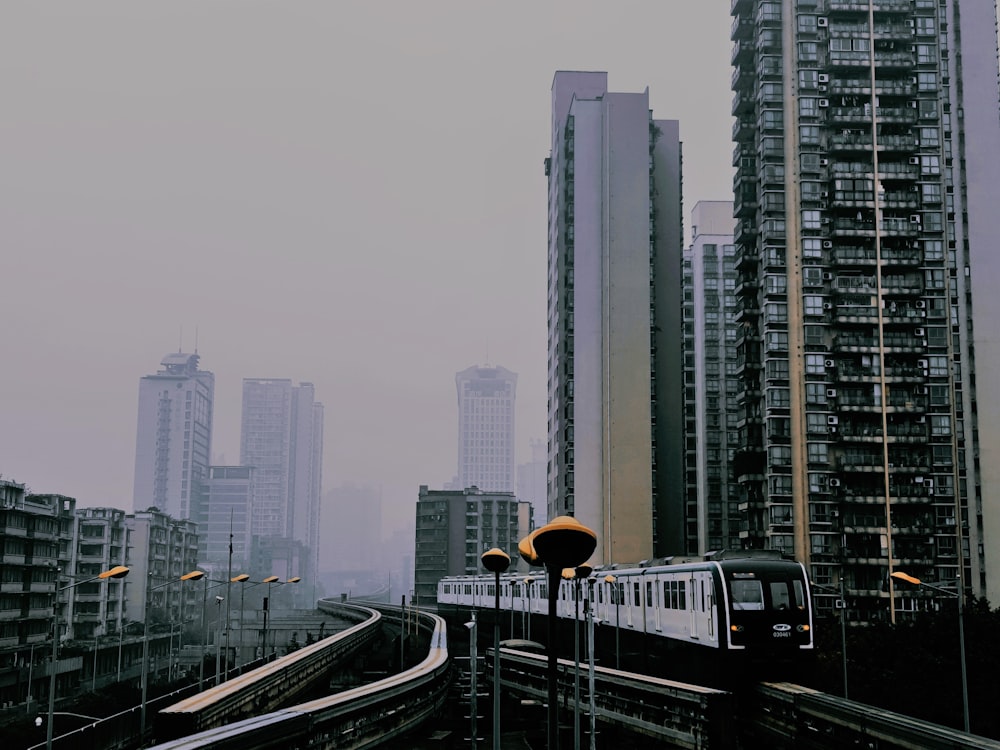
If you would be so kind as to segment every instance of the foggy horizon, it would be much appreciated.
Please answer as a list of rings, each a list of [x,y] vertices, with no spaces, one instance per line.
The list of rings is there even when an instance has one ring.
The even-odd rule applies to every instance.
[[[546,438],[546,180],[542,166],[550,146],[550,87],[556,70],[607,70],[610,91],[648,91],[655,118],[679,120],[684,152],[684,224],[698,200],[731,200],[730,11],[724,4],[679,0],[663,4],[513,3],[485,8],[458,2],[134,4],[111,2],[7,5],[0,37],[0,74],[7,100],[0,128],[4,168],[0,183],[0,240],[4,246],[3,349],[9,363],[0,404],[0,474],[38,492],[75,496],[79,507],[132,507],[138,385],[169,352],[198,350],[201,368],[215,373],[213,463],[238,464],[242,380],[279,377],[313,384],[325,410],[323,495],[346,483],[380,488],[384,533],[411,524],[419,486],[441,489],[457,470],[456,372],[474,365],[500,365],[518,374],[515,464],[530,460],[530,440]]]

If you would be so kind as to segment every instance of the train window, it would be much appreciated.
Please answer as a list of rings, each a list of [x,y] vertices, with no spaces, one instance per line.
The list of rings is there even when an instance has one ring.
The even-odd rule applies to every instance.
[[[764,608],[762,587],[760,582],[755,580],[734,580],[730,583],[734,610],[761,610]]]
[[[682,580],[683,581],[678,581],[678,608],[682,610],[687,610],[686,599],[686,594],[687,582]]]
[[[789,594],[789,590],[785,581],[771,582],[770,586],[771,604],[773,609],[782,610],[788,610],[790,603]]]
[[[651,607],[655,605],[653,591],[653,582],[646,582],[646,601]]]
[[[633,606],[639,606],[641,602],[640,598],[641,596],[641,591],[640,584],[636,581],[633,586],[633,600],[632,602]]]
[[[795,580],[791,582],[794,594],[795,602],[798,609],[805,609],[805,602],[804,589],[801,580]]]

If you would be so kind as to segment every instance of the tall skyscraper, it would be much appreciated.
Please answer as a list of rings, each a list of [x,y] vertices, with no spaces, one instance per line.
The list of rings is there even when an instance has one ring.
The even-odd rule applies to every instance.
[[[1000,174],[995,3],[952,0],[733,0],[734,141],[738,314],[737,371],[741,379],[738,453],[734,462],[746,515],[745,546],[783,548],[808,566],[813,581],[845,585],[850,618],[870,621],[922,606],[922,592],[900,592],[889,575],[898,569],[937,583],[960,580],[971,593],[996,600],[1000,583],[1000,509],[989,500],[1000,488],[1000,394],[991,375],[1000,367],[1000,340],[989,330],[1000,317],[1000,295],[975,286],[1000,277],[1000,213],[996,209],[996,174]]]
[[[313,571],[317,570],[319,543],[323,434],[323,405],[316,401],[313,384],[303,383],[295,387],[289,379],[244,379],[241,436],[241,465],[254,467],[254,505],[251,529],[255,536],[293,539],[307,546]]]
[[[548,517],[570,513],[598,533],[596,562],[631,562],[683,551],[683,428],[680,279],[682,249],[679,127],[676,121],[652,119],[647,93],[609,93],[606,72],[556,72],[552,88],[552,145],[545,167],[548,178]]]
[[[741,548],[740,535],[739,488],[731,478],[730,465],[738,443],[736,428],[738,383],[735,374],[736,305],[735,290],[736,277],[732,201],[699,201],[692,210],[692,245],[684,252],[683,283],[686,443],[685,459],[686,497],[686,553],[703,554],[712,550]]]
[[[199,354],[178,353],[164,356],[159,372],[140,378],[139,392],[133,500],[133,508],[137,511],[155,507],[174,518],[187,519],[196,515],[193,507],[199,495],[198,485],[207,475],[210,458],[214,394],[214,374],[198,369]]]
[[[455,375],[458,403],[458,476],[461,490],[473,486],[487,492],[513,492],[515,488],[515,403],[517,374],[498,366],[472,366]]]

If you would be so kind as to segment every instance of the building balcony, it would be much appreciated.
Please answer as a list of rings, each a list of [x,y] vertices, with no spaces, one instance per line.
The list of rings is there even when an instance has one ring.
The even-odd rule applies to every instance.
[[[734,41],[739,39],[750,38],[752,39],[755,33],[755,26],[752,20],[746,16],[735,16],[732,22],[730,38]],[[732,6],[734,10],[740,4],[740,0],[733,0]],[[742,0],[744,2],[748,2],[748,0]]]
[[[738,90],[733,96],[731,108],[731,115],[738,116],[754,110],[755,102],[751,92],[743,90]]]
[[[832,13],[868,13],[868,0],[830,0],[827,4],[827,10]],[[907,13],[913,9],[913,4],[908,0],[875,0],[872,5],[876,13]]]
[[[734,41],[731,57],[731,64],[735,65],[738,63],[747,63],[753,60],[755,52],[755,44],[753,39],[741,38]]]
[[[0,535],[10,537],[16,537],[23,538],[28,536],[28,532],[26,528],[7,524],[9,525],[0,526]]]
[[[735,315],[735,322],[749,322],[759,317],[761,312],[759,304],[755,301],[746,301],[742,307],[737,308]]]

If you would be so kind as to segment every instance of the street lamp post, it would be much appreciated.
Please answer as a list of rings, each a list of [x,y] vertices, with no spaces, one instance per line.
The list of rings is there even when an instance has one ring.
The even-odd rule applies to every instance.
[[[619,616],[620,612],[619,607],[619,593],[615,576],[609,574],[604,577],[605,583],[609,584],[609,594],[613,594],[613,598],[615,603],[616,616],[615,629],[615,653],[616,659],[615,668],[620,670],[620,621]]]
[[[570,516],[559,516],[521,540],[518,546],[520,557],[530,564],[545,566],[547,574],[548,621],[547,626],[548,674],[548,729],[547,744],[549,750],[558,750],[559,744],[558,725],[558,688],[557,683],[558,669],[556,643],[557,601],[562,569],[579,566],[590,557],[596,547],[596,533]]]
[[[961,573],[957,576],[956,591],[924,582],[920,579],[900,571],[893,571],[890,576],[916,585],[925,587],[957,598],[957,603],[962,689],[964,732],[970,733],[970,719],[964,630],[963,607],[964,593],[962,583]]]
[[[215,685],[220,684],[221,672],[221,657],[222,635],[221,605],[223,601],[227,601],[227,597],[216,596],[217,612],[217,623],[216,654]]]
[[[590,750],[596,750],[596,712],[595,689],[595,654],[594,631],[595,621],[593,587],[596,582],[595,578],[588,578],[589,592],[585,602],[585,609],[588,631],[588,664],[589,668],[588,681],[589,708],[590,718]]]
[[[810,584],[812,588],[839,595],[836,606],[840,611],[840,623],[842,647],[842,667],[843,695],[846,700],[848,697],[848,668],[847,651],[846,628],[846,600],[844,596],[844,581],[842,575],[839,582],[839,589],[835,589],[820,584],[812,583]]]
[[[470,696],[471,748],[475,750],[477,746],[477,661],[477,623],[476,612],[474,609],[471,613],[471,620],[463,624],[469,630],[470,640]]]
[[[229,580],[232,582],[240,583],[241,596],[240,613],[239,638],[234,660],[236,665],[239,665],[240,658],[244,640],[243,636],[244,628],[244,606],[245,584],[249,578],[248,574],[243,573],[233,577]],[[227,678],[228,676],[228,661],[227,663]]]
[[[53,641],[49,691],[48,711],[46,741],[46,749],[51,750],[53,737],[55,706],[56,676],[58,655],[59,625],[58,618],[58,593],[88,583],[99,580],[113,579],[119,579],[127,575],[129,571],[128,567],[120,565],[103,572],[93,577],[80,581],[75,582],[63,587],[58,587],[58,577],[59,569],[56,570],[56,589],[53,602]]]
[[[510,556],[498,548],[492,548],[481,555],[481,561],[484,567],[495,575],[494,639],[493,666],[493,750],[500,750],[500,682],[499,678],[500,608],[500,574],[508,569],[510,564]]]
[[[572,569],[563,570],[562,577],[573,582],[575,611],[574,622],[574,722],[573,726],[574,734],[574,750],[580,750],[580,656],[579,649],[580,617],[581,581],[589,577],[593,570],[592,566],[584,564]]]
[[[197,580],[205,578],[205,573],[199,570],[195,570],[183,575],[179,579],[169,580],[148,589],[145,595],[144,610],[142,663],[141,680],[140,734],[140,738],[145,737],[147,712],[149,644],[149,628],[148,630],[150,596],[151,592],[169,585],[189,580]]]
[[[531,637],[530,633],[531,623],[531,585],[535,580],[531,575],[523,579],[526,586],[526,595],[525,610],[522,614],[522,618],[526,618],[527,626],[526,630],[524,619],[522,621],[522,635],[526,640],[530,641]]]
[[[264,599],[263,606],[264,615],[263,630],[262,656],[266,659],[267,653],[268,619],[271,601],[270,603],[271,584],[283,585],[288,584],[295,584],[301,581],[301,577],[293,577],[283,581],[279,580],[279,576],[273,575],[262,580],[260,583],[266,583],[268,587],[267,594]],[[272,654],[274,651],[274,646],[272,643]]]
[[[262,649],[261,653],[263,658],[267,659],[267,641],[268,619],[270,603],[270,598],[271,584],[276,582],[280,579],[276,574],[263,579],[262,583],[267,584],[267,593],[263,601],[263,618]]]

